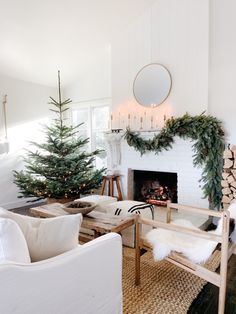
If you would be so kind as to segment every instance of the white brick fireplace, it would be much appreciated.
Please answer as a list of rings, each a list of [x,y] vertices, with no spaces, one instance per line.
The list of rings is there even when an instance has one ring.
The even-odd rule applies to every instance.
[[[183,140],[175,137],[175,142],[170,150],[161,152],[157,156],[153,153],[147,153],[141,156],[139,152],[135,151],[134,148],[130,147],[123,138],[121,142],[121,163],[118,169],[120,173],[121,177],[123,194],[126,199],[128,196],[128,186],[130,183],[128,176],[128,169],[167,172],[173,172],[177,174],[178,203],[191,205],[201,207],[208,207],[208,200],[203,198],[203,193],[201,187],[202,183],[198,181],[201,179],[202,169],[193,166],[193,159],[192,142],[189,140]]]

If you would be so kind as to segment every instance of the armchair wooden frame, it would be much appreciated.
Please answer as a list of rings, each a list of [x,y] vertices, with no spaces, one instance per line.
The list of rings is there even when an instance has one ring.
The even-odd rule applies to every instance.
[[[141,228],[142,224],[148,225],[156,228],[160,228],[170,230],[195,236],[221,243],[221,250],[220,273],[213,272],[207,269],[203,266],[192,262],[180,254],[174,252],[166,258],[166,260],[207,281],[219,287],[219,299],[218,314],[223,314],[224,312],[226,291],[227,269],[228,260],[233,253],[236,254],[235,245],[231,243],[229,245],[229,228],[230,214],[228,210],[220,211],[216,211],[171,203],[168,203],[167,210],[166,223],[147,219],[144,219],[137,215],[136,222],[136,248],[135,271],[135,284],[140,285],[140,269],[141,249],[151,250],[148,242],[141,238]],[[218,217],[223,219],[222,231],[221,235],[217,235],[200,230],[196,230],[171,224],[171,210],[173,209],[182,210],[195,213],[204,214],[208,216]]]

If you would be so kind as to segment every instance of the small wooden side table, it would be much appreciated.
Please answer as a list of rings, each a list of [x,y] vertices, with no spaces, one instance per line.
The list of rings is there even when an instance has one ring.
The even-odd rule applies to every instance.
[[[117,194],[118,192],[117,200],[119,201],[123,200],[120,184],[120,176],[118,175],[109,175],[107,176],[103,176],[102,186],[101,195],[104,195],[105,190],[107,182],[108,182],[108,196],[110,196],[114,197],[114,183],[116,184]]]

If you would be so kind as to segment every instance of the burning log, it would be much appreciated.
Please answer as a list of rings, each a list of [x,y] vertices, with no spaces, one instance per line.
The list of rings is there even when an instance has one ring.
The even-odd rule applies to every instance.
[[[163,201],[154,199],[148,199],[146,202],[150,204],[158,206],[162,206],[166,207],[167,205],[167,201]]]

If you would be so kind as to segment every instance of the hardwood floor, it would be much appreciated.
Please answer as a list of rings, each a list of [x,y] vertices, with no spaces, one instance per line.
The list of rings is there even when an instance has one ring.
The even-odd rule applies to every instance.
[[[198,296],[194,301],[189,309],[188,314],[217,314],[218,308],[218,287],[217,287],[209,283],[204,286],[204,287]],[[229,261],[228,265],[227,288],[225,314],[236,314],[236,255],[232,255]]]

